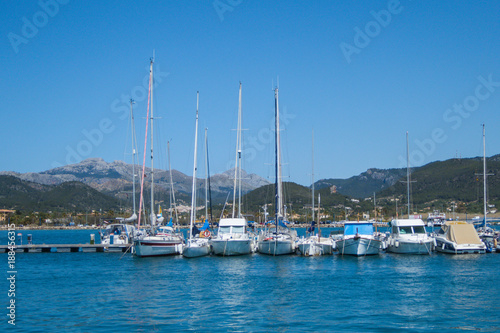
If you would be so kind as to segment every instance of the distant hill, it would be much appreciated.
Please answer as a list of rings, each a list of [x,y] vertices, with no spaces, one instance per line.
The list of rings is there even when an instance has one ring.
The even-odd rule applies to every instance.
[[[103,193],[131,202],[132,182],[133,177],[132,164],[127,164],[121,161],[116,161],[109,163],[100,158],[89,158],[79,163],[56,168],[38,173],[32,173],[0,172],[0,175],[7,175],[16,177],[23,180],[45,185],[56,185],[71,181],[81,182]],[[233,185],[234,169],[220,174],[212,175],[210,182],[212,193],[212,201],[217,202],[224,202],[228,192],[232,191]],[[172,175],[176,199],[185,204],[190,204],[192,178],[176,170],[172,170]],[[155,199],[161,202],[168,202],[170,190],[170,176],[168,170],[154,169],[155,189]],[[242,170],[242,192],[245,193],[270,182],[254,174],[248,174]],[[204,179],[198,179],[197,184],[202,189],[205,185]],[[146,178],[144,190],[149,191],[150,185]],[[140,173],[141,167],[136,166],[136,174]],[[136,186],[138,192],[139,177],[136,177]],[[146,168],[146,176],[150,175],[150,168]],[[203,196],[204,192],[202,190],[199,196]]]
[[[357,176],[354,176],[347,179],[324,179],[320,180],[315,183],[315,188],[318,189],[335,186],[337,192],[354,198],[364,198],[373,196],[373,193],[386,189],[397,183],[400,178],[406,176],[406,169],[390,169],[386,170],[380,169],[368,169],[367,171]]]
[[[413,203],[419,205],[428,204],[436,200],[454,200],[466,202],[482,202],[483,198],[483,163],[482,158],[477,158],[457,159],[451,159],[444,161],[433,162],[421,167],[412,170],[411,177],[411,198]],[[488,197],[488,201],[496,201],[500,200],[500,154],[487,159],[487,173],[494,174],[487,177]],[[407,189],[406,183],[398,182],[392,186],[377,193],[378,198],[397,196],[396,197],[406,197]],[[405,176],[401,180],[406,180]]]
[[[33,211],[46,211],[50,210],[73,211],[79,211],[79,212],[102,209],[105,210],[117,209],[123,206],[118,199],[104,194],[80,182],[71,181],[56,185],[44,185],[22,180],[16,177],[4,175],[0,177],[0,207],[10,209]]]

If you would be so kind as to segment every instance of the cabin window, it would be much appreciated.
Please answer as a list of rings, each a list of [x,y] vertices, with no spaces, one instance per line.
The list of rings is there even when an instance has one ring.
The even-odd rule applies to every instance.
[[[398,227],[396,226],[392,226],[392,233],[397,234],[398,232]]]
[[[242,226],[233,226],[233,233],[238,234],[243,234],[244,232],[244,227]]]
[[[222,226],[220,227],[219,228],[219,233],[223,234],[226,233],[230,233],[230,226]]]
[[[412,234],[412,230],[411,226],[406,226],[408,227],[399,227],[399,230],[400,234]]]
[[[414,233],[417,234],[426,234],[426,231],[424,226],[414,226],[413,229],[414,229]]]

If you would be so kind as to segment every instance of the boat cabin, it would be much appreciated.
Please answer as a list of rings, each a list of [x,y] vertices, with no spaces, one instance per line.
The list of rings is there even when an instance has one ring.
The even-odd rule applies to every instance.
[[[243,218],[222,218],[224,219],[220,219],[218,231],[219,235],[228,234],[245,234],[246,230],[247,221]]]
[[[373,223],[365,221],[360,221],[362,222],[345,222],[344,225],[344,235],[373,235],[374,231]]]
[[[425,226],[424,222],[420,219],[399,219],[391,221],[391,233],[394,234],[408,235],[415,234],[426,234]]]

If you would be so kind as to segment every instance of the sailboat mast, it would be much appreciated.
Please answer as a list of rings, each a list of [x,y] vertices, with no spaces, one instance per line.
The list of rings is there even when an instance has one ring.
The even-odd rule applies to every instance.
[[[205,154],[205,219],[208,220],[208,158],[207,139],[207,128],[205,128]]]
[[[132,163],[132,180],[133,178],[132,184],[133,190],[132,188],[133,198],[133,212],[132,216],[136,215],[136,195],[135,182],[136,184],[135,177],[135,155],[136,157],[135,132],[134,120],[133,111],[133,104],[135,103],[133,99],[130,99],[130,105],[131,121],[132,151],[133,162]]]
[[[487,182],[486,163],[485,144],[485,126],[484,124],[482,125],[483,129],[483,181],[484,209],[484,227],[486,227],[487,204]]]
[[[312,130],[312,221],[315,221],[315,193],[314,174],[314,130]]]
[[[408,214],[408,218],[410,218],[410,169],[409,150],[408,131],[406,133],[407,155],[407,188]]]
[[[318,241],[320,241],[321,235],[320,218],[321,220],[320,205],[320,193],[318,193]]]
[[[279,123],[278,112],[278,88],[275,88],[275,216],[276,232],[278,228],[279,201],[278,180],[278,154],[279,136],[278,132],[279,128],[278,123]]]
[[[275,90],[275,103],[276,125],[275,123],[276,129],[276,175],[277,191],[276,189],[277,195],[277,215],[283,217],[283,206],[282,185],[281,162],[281,156],[280,133],[279,109],[279,104],[278,87]]]
[[[241,164],[240,166],[241,160],[240,161],[241,155],[241,81],[239,87],[239,100],[238,113],[237,136],[236,144],[235,165],[234,175],[233,194],[233,199],[232,218],[235,218],[236,198],[237,185],[242,185],[237,180],[241,177],[240,173]],[[241,193],[239,191],[238,206],[238,218],[241,213],[240,207],[241,199],[240,201]]]
[[[241,172],[242,168],[241,161],[242,155],[241,157],[242,151],[242,136],[241,132],[242,130],[241,126],[242,120],[242,94],[241,83],[240,81],[239,95],[239,99],[238,120],[238,133],[237,138],[238,136],[238,218],[241,218],[241,176],[242,178]]]
[[[191,240],[192,237],[192,231],[194,223],[195,217],[195,210],[196,186],[196,182],[197,160],[197,151],[198,129],[198,118],[199,96],[199,92],[197,92],[197,99],[196,114],[195,131],[195,135],[194,158],[193,170],[192,189],[192,199],[191,208],[190,227],[190,231],[189,236]]]
[[[151,78],[152,82],[151,89],[151,110],[150,129],[151,135],[150,139],[151,157],[151,203],[150,207],[151,211],[151,228],[153,229],[156,221],[156,217],[154,211],[154,166],[153,149],[154,137],[153,132],[154,126],[153,121],[154,121],[153,98],[153,92],[154,80],[152,68],[154,62],[154,58],[151,58]]]

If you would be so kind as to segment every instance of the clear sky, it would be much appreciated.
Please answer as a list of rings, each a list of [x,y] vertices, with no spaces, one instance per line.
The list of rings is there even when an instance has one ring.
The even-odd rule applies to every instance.
[[[192,171],[196,91],[200,91],[200,160],[203,161],[203,128],[208,127],[211,173],[223,172],[232,166],[235,152],[239,81],[243,87],[244,169],[272,180],[274,99],[273,87],[279,79],[280,106],[282,114],[282,143],[285,179],[305,185],[311,184],[311,133],[314,128],[315,156],[315,178],[347,178],[372,168],[406,167],[406,131],[409,132],[412,165],[420,165],[457,156],[468,157],[482,156],[482,123],[486,124],[486,155],[500,154],[500,1],[249,1],[243,0],[175,1],[97,1],[43,0],[38,1],[4,1],[0,3],[1,56],[0,89],[1,96],[0,167],[1,171],[38,172],[92,157],[131,162],[129,137],[128,102],[131,95],[137,102],[134,106],[139,150],[143,150],[147,101],[143,84],[147,81],[149,61],[154,49],[157,86],[154,91],[155,128],[157,167],[166,168],[166,141],[171,140],[172,167],[189,175]]]

